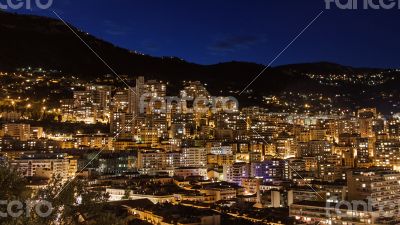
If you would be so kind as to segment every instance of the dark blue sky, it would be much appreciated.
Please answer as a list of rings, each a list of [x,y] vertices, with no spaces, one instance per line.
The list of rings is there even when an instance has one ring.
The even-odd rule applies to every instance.
[[[55,17],[50,10],[55,10],[68,22],[96,36],[122,47],[156,56],[176,56],[191,62],[210,64],[227,61],[247,61],[267,64],[320,12],[326,8],[323,0],[179,0],[55,0],[54,6],[49,10],[34,10],[30,13]],[[400,9],[382,10],[344,10],[333,9],[324,11],[321,16],[272,66],[293,63],[324,61],[331,61],[347,65],[375,67],[400,67]]]

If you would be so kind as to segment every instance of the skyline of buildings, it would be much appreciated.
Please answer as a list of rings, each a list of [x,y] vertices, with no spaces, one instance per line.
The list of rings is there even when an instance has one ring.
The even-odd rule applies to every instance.
[[[110,3],[102,1],[27,2],[9,2],[0,3],[0,32],[5,44],[0,46],[0,214],[0,224],[53,225],[270,225],[400,225],[400,73],[396,56],[398,32],[390,21],[396,21],[398,6],[395,2],[351,0],[327,0],[311,4],[307,1],[297,1],[290,4],[276,1],[233,2],[191,2],[175,1]]]
[[[99,188],[104,193],[110,194],[110,203],[115,204],[128,200],[132,206],[126,206],[129,212],[155,225],[161,220],[156,211],[147,215],[144,208],[136,206],[134,202],[146,199],[153,203],[181,205],[195,209],[201,206],[207,208],[222,207],[233,220],[241,219],[250,223],[268,223],[283,224],[296,221],[308,224],[389,224],[397,221],[400,175],[400,119],[396,114],[385,116],[379,113],[376,108],[362,108],[355,111],[344,109],[335,113],[324,113],[307,111],[303,113],[289,112],[271,112],[261,107],[239,107],[239,103],[232,98],[211,96],[206,85],[198,81],[185,81],[177,97],[168,97],[168,82],[148,80],[138,76],[134,88],[120,88],[112,85],[94,84],[81,86],[79,91],[75,85],[62,87],[72,90],[72,98],[52,99],[48,98],[26,107],[23,111],[8,107],[6,115],[18,115],[2,117],[2,128],[0,134],[0,157],[22,173],[30,182],[29,187],[34,189],[45,188],[47,183],[55,176],[60,176],[64,182],[73,179],[90,180],[90,188]],[[209,217],[205,217],[195,224],[223,224],[225,211],[217,210]],[[367,210],[334,208],[344,202],[361,201],[373,208]],[[281,209],[279,218],[256,212]],[[237,216],[233,211],[242,209],[243,204],[247,206],[248,216]],[[44,123],[55,123],[57,127],[50,129],[37,124],[45,119]],[[46,107],[47,101],[59,104],[52,110]],[[80,124],[66,131],[61,130],[63,125],[69,126]],[[2,101],[13,102],[15,97],[8,96]],[[98,125],[102,130],[86,129]],[[36,117],[28,117],[37,113]]]

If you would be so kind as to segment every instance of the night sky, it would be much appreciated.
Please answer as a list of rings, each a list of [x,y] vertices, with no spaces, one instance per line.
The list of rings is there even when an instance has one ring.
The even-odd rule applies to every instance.
[[[351,10],[325,9],[325,2],[321,0],[214,0],[111,0],[55,0],[52,8],[48,10],[16,11],[22,13],[30,13],[55,17],[51,10],[54,10],[69,23],[98,37],[125,48],[156,56],[176,56],[191,62],[203,64],[211,64],[228,61],[246,61],[267,64],[324,9],[324,12],[272,66],[294,63],[326,61],[355,66],[400,68],[400,9],[382,10]]]

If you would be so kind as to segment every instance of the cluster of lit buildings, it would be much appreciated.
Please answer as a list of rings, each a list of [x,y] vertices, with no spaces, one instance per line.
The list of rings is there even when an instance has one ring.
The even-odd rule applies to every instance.
[[[88,85],[84,90],[74,91],[71,99],[60,100],[61,122],[68,123],[83,122],[89,124],[102,123],[109,124],[109,132],[58,134],[47,132],[41,127],[32,126],[28,123],[10,122],[3,123],[0,133],[0,156],[22,171],[25,177],[48,179],[57,174],[66,180],[77,175],[90,179],[90,174],[97,174],[94,184],[108,183],[107,191],[114,201],[122,199],[128,186],[121,187],[121,183],[128,183],[132,179],[145,179],[146,183],[158,182],[173,183],[181,190],[194,192],[190,194],[174,192],[161,196],[132,189],[130,199],[151,199],[155,203],[184,201],[188,204],[202,203],[227,204],[242,202],[251,203],[255,210],[267,208],[286,208],[290,217],[307,224],[383,224],[396,222],[400,197],[400,142],[400,118],[397,114],[386,118],[373,108],[367,108],[345,114],[314,114],[272,113],[262,107],[250,107],[239,109],[236,101],[212,97],[202,82],[186,82],[178,97],[167,97],[167,83],[154,80],[145,81],[144,77],[138,77],[133,88],[119,89],[109,85]],[[336,208],[341,202],[364,201],[371,207],[365,209],[344,207],[345,203]],[[142,215],[137,207],[132,212]]]

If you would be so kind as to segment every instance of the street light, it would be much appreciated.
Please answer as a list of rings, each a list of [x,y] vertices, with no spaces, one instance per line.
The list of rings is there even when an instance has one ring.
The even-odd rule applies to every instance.
[[[13,107],[13,108],[15,112],[15,101],[13,100],[12,99],[11,103]]]

